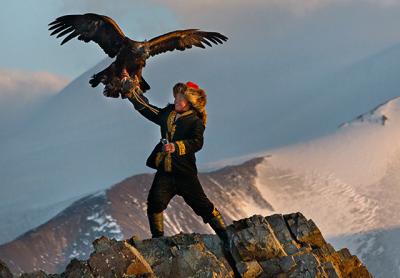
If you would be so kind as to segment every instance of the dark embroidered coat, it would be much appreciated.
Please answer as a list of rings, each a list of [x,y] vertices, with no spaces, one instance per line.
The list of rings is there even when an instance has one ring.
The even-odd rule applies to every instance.
[[[205,127],[198,113],[193,109],[184,112],[175,120],[177,113],[174,109],[174,104],[169,104],[163,108],[159,108],[149,103],[145,96],[140,95],[140,101],[134,97],[128,98],[137,110],[145,117],[156,124],[160,126],[161,138],[166,138],[170,143],[174,143],[176,150],[172,153],[167,153],[162,151],[162,143],[160,142],[156,145],[146,161],[146,165],[151,168],[167,172],[177,173],[185,175],[193,175],[197,174],[196,160],[195,153],[201,149],[203,145],[203,136]],[[153,109],[151,109],[142,104],[141,101],[145,101],[147,105]]]

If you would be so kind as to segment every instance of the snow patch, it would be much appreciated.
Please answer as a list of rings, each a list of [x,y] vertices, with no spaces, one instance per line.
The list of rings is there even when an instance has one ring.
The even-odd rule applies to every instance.
[[[86,218],[86,220],[96,223],[91,225],[91,228],[94,233],[99,234],[97,233],[107,234],[114,238],[118,240],[122,240],[123,239],[123,235],[121,229],[121,228],[116,221],[111,215],[105,214],[101,211],[99,212],[95,212],[91,215]]]

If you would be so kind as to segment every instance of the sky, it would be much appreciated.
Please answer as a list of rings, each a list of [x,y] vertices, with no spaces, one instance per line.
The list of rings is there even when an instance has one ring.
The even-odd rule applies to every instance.
[[[4,127],[11,125],[8,119],[12,118],[18,122],[22,122],[34,110],[36,106],[57,93],[71,81],[106,57],[100,48],[93,43],[87,45],[79,41],[73,41],[65,47],[61,47],[59,41],[49,35],[47,25],[57,17],[66,14],[93,12],[109,15],[117,21],[127,34],[131,34],[137,39],[145,39],[147,34],[156,34],[164,29],[164,26],[177,27],[178,23],[170,10],[159,5],[151,4],[144,4],[145,2],[122,1],[117,5],[101,1],[23,0],[3,2],[0,12],[0,35],[3,39],[0,48],[0,125]]]
[[[114,125],[116,135],[123,135],[133,116],[130,110],[108,99],[110,110],[104,111],[103,96],[82,94],[94,91],[87,82],[88,76],[82,74],[101,62],[106,56],[96,44],[73,40],[60,47],[60,40],[49,36],[47,24],[60,15],[93,12],[108,15],[116,21],[127,36],[137,40],[147,39],[176,29],[193,28],[220,32],[230,38],[225,44],[205,50],[195,49],[181,53],[168,53],[151,58],[144,71],[145,78],[152,86],[149,97],[154,104],[160,106],[172,100],[172,94],[164,94],[176,81],[193,80],[207,89],[209,122],[206,133],[206,148],[198,157],[200,162],[212,162],[218,159],[242,155],[315,137],[332,130],[342,121],[349,120],[359,113],[368,111],[389,97],[398,96],[397,59],[400,55],[400,1],[380,0],[240,0],[202,1],[154,0],[144,1],[122,0],[115,1],[97,0],[68,1],[64,0],[17,0],[2,3],[0,11],[0,35],[2,39],[0,46],[0,147],[7,146],[7,140],[17,141],[16,149],[27,149],[28,156],[19,156],[15,150],[7,150],[11,157],[0,159],[3,188],[18,188],[8,196],[31,198],[27,189],[30,179],[19,174],[21,167],[39,175],[46,189],[44,180],[58,177],[56,169],[51,168],[50,173],[40,174],[48,170],[47,165],[57,167],[49,153],[54,150],[63,163],[67,161],[64,153],[58,153],[60,146],[71,146],[64,151],[75,155],[68,139],[76,139],[73,134],[81,132],[87,135],[86,122],[93,126],[109,123],[112,118],[127,117]],[[5,130],[11,127],[22,129],[15,120],[22,122],[48,100],[54,101],[43,110],[43,119],[30,129],[43,131],[43,137],[33,139],[19,130],[19,137],[7,137]],[[124,163],[124,170],[113,176],[111,181],[87,174],[86,191],[101,183],[103,187],[136,173]],[[52,138],[47,125],[47,120],[66,134],[66,138]],[[119,159],[117,152],[105,147],[102,154],[96,149],[89,149],[99,156]],[[145,152],[135,147],[124,155],[135,157],[139,154],[144,156],[151,147],[149,141]],[[31,151],[28,146],[42,143],[49,152]],[[388,80],[388,89],[376,81]],[[78,145],[84,149],[93,147],[90,140],[86,145]],[[82,177],[77,176],[76,187],[81,187]],[[115,108],[120,113],[109,119]],[[41,161],[43,166],[36,160],[29,161],[29,155]],[[149,129],[143,127],[143,133],[148,135]],[[156,141],[160,134],[152,131]],[[113,133],[99,128],[97,131]],[[70,164],[76,161],[70,157]],[[111,166],[110,171],[117,173]]]
[[[126,4],[109,6],[100,4],[107,1],[57,1],[46,0],[42,1],[34,0],[21,1],[17,0],[3,4],[0,13],[1,17],[0,21],[1,25],[0,34],[7,39],[3,41],[1,46],[0,67],[4,69],[14,69],[32,71],[46,71],[71,78],[76,77],[100,61],[104,54],[95,44],[85,44],[74,40],[66,47],[59,47],[60,42],[49,36],[47,24],[59,16],[66,14],[82,13],[89,12],[104,13],[114,18],[128,34],[139,34],[134,37],[142,40],[147,32],[154,33],[163,25],[176,26],[176,21],[172,16],[171,12],[164,8],[153,5],[145,5],[138,2],[134,5]],[[129,14],[129,10],[134,11]],[[122,7],[130,7],[126,9]]]
[[[198,28],[218,30],[231,37],[230,46],[240,51],[246,46],[252,56],[262,56],[264,51],[274,51],[284,48],[289,58],[297,53],[300,63],[306,63],[309,54],[306,49],[297,49],[293,46],[299,42],[299,47],[309,40],[324,33],[331,33],[331,41],[320,42],[316,39],[310,51],[314,55],[320,50],[321,59],[325,59],[329,63],[329,52],[341,51],[342,62],[364,56],[399,41],[399,1],[393,0],[301,0],[201,1],[156,0],[144,1],[121,0],[114,2],[99,0],[70,1],[62,0],[17,0],[4,2],[0,11],[0,34],[3,39],[0,48],[0,69],[3,77],[0,84],[1,102],[11,111],[10,103],[16,103],[23,97],[26,104],[31,105],[34,101],[25,88],[25,82],[31,82],[38,79],[40,90],[44,96],[57,92],[70,81],[77,77],[103,59],[105,55],[99,47],[93,43],[85,44],[81,41],[73,40],[61,48],[59,40],[49,36],[46,25],[59,16],[66,14],[92,12],[109,15],[119,24],[126,35],[138,40],[145,39],[179,28]],[[319,28],[314,24],[318,17],[327,22]],[[280,57],[279,66],[286,66]],[[41,96],[36,91],[35,96]]]
[[[47,24],[59,16],[66,14],[92,12],[110,15],[121,27],[125,34],[135,39],[148,39],[159,34],[176,28],[205,27],[221,30],[235,34],[237,39],[250,35],[255,36],[284,36],[290,28],[296,28],[292,22],[301,19],[306,24],[305,18],[327,12],[326,16],[336,16],[339,8],[343,21],[341,25],[339,16],[337,23],[324,31],[337,33],[344,32],[343,27],[350,24],[356,27],[359,22],[366,23],[361,19],[371,16],[371,26],[358,26],[366,30],[371,29],[369,34],[361,30],[361,34],[352,35],[368,35],[370,41],[393,36],[394,26],[390,29],[389,24],[397,22],[392,16],[398,13],[399,1],[391,0],[374,1],[370,0],[358,1],[338,0],[334,1],[326,0],[273,0],[259,1],[255,0],[247,1],[188,1],[184,2],[175,0],[157,1],[136,1],[122,0],[114,2],[99,0],[68,1],[58,0],[17,0],[3,4],[0,13],[0,33],[3,38],[1,46],[0,67],[5,70],[45,71],[71,79],[76,77],[99,62],[104,55],[100,48],[93,43],[85,44],[77,40],[73,40],[63,47],[59,46],[60,41],[50,37],[47,28]],[[379,22],[374,21],[374,17],[378,18],[381,13],[386,13],[387,19],[381,18]],[[247,33],[242,31],[250,25],[255,32]],[[354,17],[349,21],[346,14],[346,9]],[[359,14],[354,14],[354,9],[359,9]],[[378,28],[380,32],[373,32]],[[261,29],[264,34],[260,34]]]

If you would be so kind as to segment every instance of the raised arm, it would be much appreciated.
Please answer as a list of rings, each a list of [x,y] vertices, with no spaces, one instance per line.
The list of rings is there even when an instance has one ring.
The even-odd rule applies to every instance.
[[[122,87],[122,91],[129,100],[133,105],[136,110],[146,118],[151,121],[160,126],[160,117],[162,108],[160,108],[149,103],[148,99],[144,96],[139,87],[131,78],[126,78],[124,82]]]

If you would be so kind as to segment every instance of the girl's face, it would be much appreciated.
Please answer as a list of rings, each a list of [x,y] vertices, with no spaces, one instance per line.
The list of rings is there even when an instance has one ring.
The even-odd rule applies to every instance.
[[[175,111],[179,113],[182,112],[189,110],[190,104],[186,98],[185,98],[183,94],[179,93],[178,92],[175,96],[174,103],[175,107]]]

